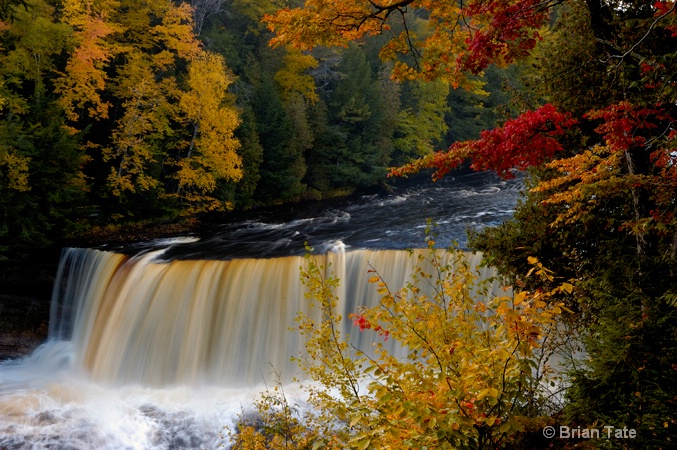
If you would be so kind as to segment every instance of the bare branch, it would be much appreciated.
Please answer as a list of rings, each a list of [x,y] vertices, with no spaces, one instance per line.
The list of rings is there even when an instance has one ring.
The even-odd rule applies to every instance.
[[[672,7],[664,13],[656,18],[649,27],[646,33],[628,50],[620,56],[612,56],[612,58],[620,58],[617,68],[621,64],[626,56],[631,55],[635,56],[634,50],[649,36],[660,20],[661,20],[676,10],[677,6],[677,2],[673,2]]]
[[[223,10],[223,5],[227,0],[191,0],[191,5],[193,12],[194,28],[195,34],[199,36],[204,25],[206,18]]]

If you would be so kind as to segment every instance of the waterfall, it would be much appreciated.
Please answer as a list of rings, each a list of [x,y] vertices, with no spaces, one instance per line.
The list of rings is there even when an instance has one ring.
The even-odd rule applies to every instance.
[[[64,249],[55,284],[49,341],[23,360],[0,363],[0,449],[36,449],[59,448],[84,449],[192,449],[217,448],[227,444],[223,427],[234,429],[239,414],[251,406],[267,382],[270,387],[272,369],[282,375],[286,393],[293,403],[304,396],[296,384],[286,381],[299,373],[290,359],[304,350],[300,334],[290,330],[299,311],[317,318],[318,311],[311,309],[299,276],[305,258],[293,256],[266,259],[200,260],[163,260],[163,249],[130,256],[92,249]],[[344,318],[342,330],[358,348],[368,348],[376,334],[358,331],[346,316],[378,301],[377,289],[367,281],[375,268],[393,291],[408,282],[420,251],[382,250],[346,250],[339,243],[315,258],[340,280],[338,312]],[[470,265],[478,266],[480,255],[465,254]],[[482,267],[480,278],[491,276],[494,271]],[[439,251],[440,258],[452,257]]]
[[[52,339],[72,339],[76,363],[95,380],[111,383],[138,383],[150,386],[185,384],[255,385],[273,368],[287,379],[296,374],[296,365],[289,359],[303,351],[303,344],[298,333],[290,331],[298,311],[310,315],[319,313],[310,309],[300,277],[304,257],[294,256],[265,259],[202,260],[196,261],[161,261],[162,249],[134,257],[89,249],[66,249],[61,262],[53,300],[51,334]],[[393,250],[355,250],[347,252],[339,247],[317,257],[321,265],[330,265],[333,275],[340,279],[338,314],[344,316],[344,332],[353,335],[353,343],[361,347],[368,346],[364,336],[352,328],[347,315],[358,312],[359,306],[373,306],[379,300],[374,287],[368,283],[370,266],[376,268],[384,277],[393,291],[401,288],[409,279],[416,261],[415,253]],[[471,264],[477,264],[479,256],[468,254]]]

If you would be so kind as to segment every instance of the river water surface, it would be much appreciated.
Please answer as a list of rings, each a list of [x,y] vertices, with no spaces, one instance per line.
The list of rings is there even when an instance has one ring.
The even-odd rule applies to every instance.
[[[303,254],[305,242],[320,248],[329,243],[340,241],[348,249],[403,249],[424,247],[429,220],[433,223],[438,247],[445,248],[455,242],[462,248],[467,245],[466,230],[498,225],[512,216],[517,200],[524,185],[522,177],[504,180],[490,173],[472,173],[458,176],[449,176],[435,183],[428,181],[419,185],[396,188],[393,193],[368,195],[341,200],[287,206],[248,214],[240,221],[223,225],[210,232],[198,241],[174,246],[166,252],[166,257],[185,259],[225,259],[235,257],[262,258]],[[144,248],[157,246],[157,241],[127,247],[125,251],[132,252]]]

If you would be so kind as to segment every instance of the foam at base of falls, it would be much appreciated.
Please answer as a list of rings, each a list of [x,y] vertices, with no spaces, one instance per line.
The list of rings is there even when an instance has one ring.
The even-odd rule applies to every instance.
[[[143,449],[212,449],[228,443],[227,430],[234,430],[238,415],[249,410],[264,388],[263,383],[246,389],[217,386],[177,386],[165,388],[151,388],[138,385],[112,386],[95,382],[73,366],[72,343],[64,341],[49,341],[41,346],[34,354],[21,360],[0,363],[0,446],[3,450],[20,449],[100,450]],[[284,386],[292,397],[302,398],[292,385]]]
[[[211,449],[229,447],[229,432],[236,432],[237,419],[243,415],[251,417],[254,403],[266,388],[266,384],[262,383],[244,388],[221,386],[177,386],[161,388],[143,386],[136,384],[113,386],[93,381],[89,376],[73,366],[73,346],[71,342],[52,340],[39,347],[34,354],[22,359],[0,363],[0,448],[4,450],[45,449],[74,450],[122,450]],[[297,384],[290,383],[283,386],[291,403],[303,405],[305,396]]]

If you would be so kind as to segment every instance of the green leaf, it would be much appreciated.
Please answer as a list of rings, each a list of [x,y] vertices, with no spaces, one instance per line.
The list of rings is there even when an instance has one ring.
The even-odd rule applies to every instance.
[[[505,421],[499,428],[499,432],[502,433],[506,433],[511,430],[511,425],[509,421]]]
[[[357,443],[356,449],[357,448],[359,450],[364,450],[368,448],[371,443],[372,442],[368,439],[365,439]]]

